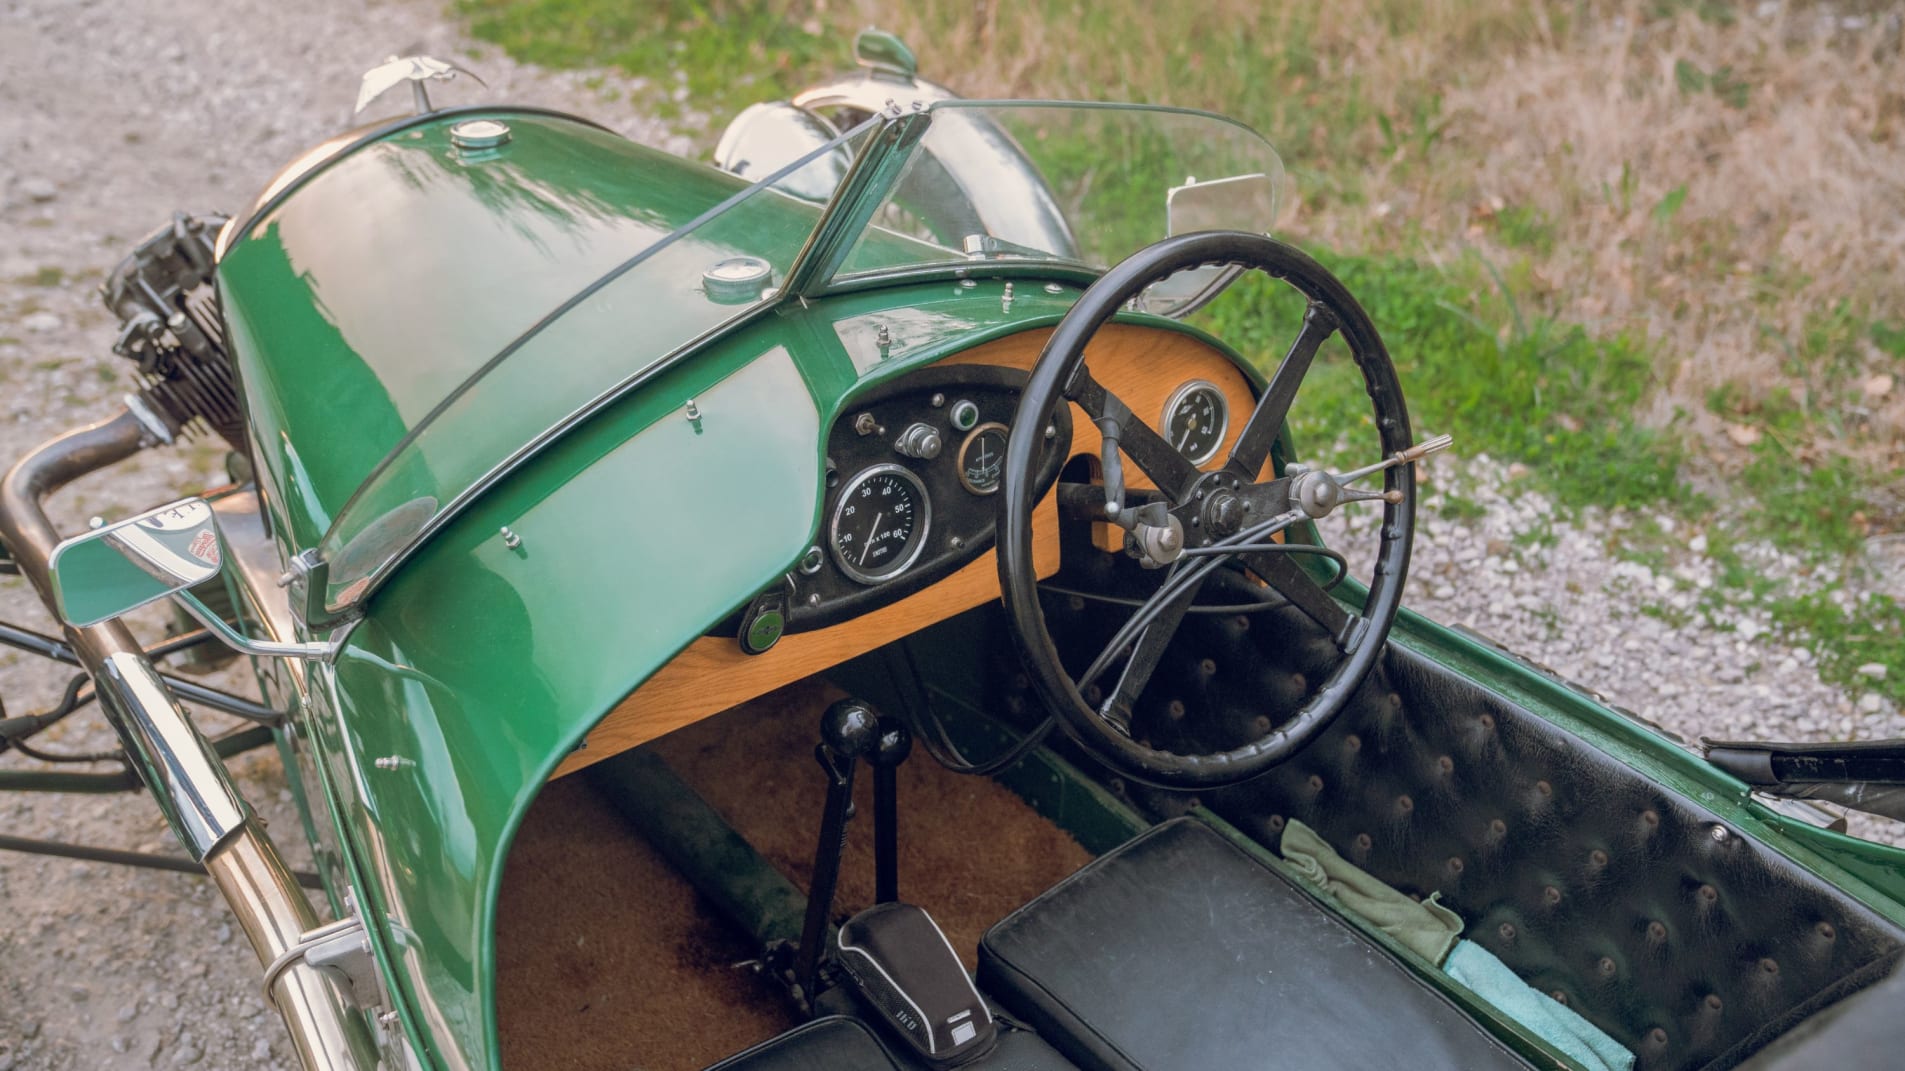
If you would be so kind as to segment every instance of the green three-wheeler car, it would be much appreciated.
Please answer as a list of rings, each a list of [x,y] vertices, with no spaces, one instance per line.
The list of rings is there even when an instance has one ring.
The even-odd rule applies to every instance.
[[[1155,106],[963,101],[916,77],[903,45],[868,34],[862,73],[738,117],[707,166],[640,147],[581,118],[523,107],[431,108],[426,90],[452,66],[415,56],[373,72],[369,88],[412,87],[416,113],[341,133],[295,162],[235,216],[181,216],[136,249],[104,287],[143,378],[118,415],[40,446],[0,483],[0,539],[67,626],[64,638],[5,627],[0,640],[84,667],[142,785],[230,904],[306,1068],[1069,1069],[1880,1067],[1905,1059],[1905,852],[1823,829],[1807,795],[1898,817],[1905,745],[1718,744],[1699,751],[1495,648],[1403,610],[1422,459],[1452,444],[1412,426],[1396,371],[1373,322],[1327,266],[1271,236],[1282,164],[1258,134],[1216,115]],[[235,482],[81,534],[53,530],[41,503],[75,478],[193,433],[225,438]],[[118,618],[167,597],[253,663],[262,699],[242,700],[167,673]],[[283,754],[306,824],[265,833],[220,761],[260,743]],[[1265,375],[1213,333],[1213,299],[1287,317],[1288,349]],[[1363,414],[1347,442],[1298,444],[1286,429],[1302,386],[1326,376]],[[264,728],[209,742],[186,707],[245,712]],[[308,892],[272,840],[308,837],[319,867]],[[7,719],[1,744],[25,740],[71,710]]]

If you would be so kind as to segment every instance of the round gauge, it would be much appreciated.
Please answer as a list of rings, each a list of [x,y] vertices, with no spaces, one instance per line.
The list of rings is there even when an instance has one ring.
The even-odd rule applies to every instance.
[[[990,495],[999,488],[1007,439],[1008,429],[1004,423],[990,422],[974,428],[965,439],[958,453],[959,479],[966,490],[976,495]]]
[[[829,538],[835,563],[848,577],[865,584],[879,583],[898,575],[911,566],[925,546],[930,518],[930,500],[920,479],[898,464],[875,465],[854,475],[841,489],[832,517]]]
[[[1223,392],[1214,384],[1201,380],[1192,380],[1182,385],[1169,397],[1163,414],[1162,423],[1165,436],[1172,446],[1194,464],[1201,464],[1213,457],[1222,443],[1227,427],[1227,403]]]

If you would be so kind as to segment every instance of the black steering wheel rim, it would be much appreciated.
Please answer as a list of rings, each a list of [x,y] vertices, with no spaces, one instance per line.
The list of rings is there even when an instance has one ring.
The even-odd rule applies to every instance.
[[[1296,712],[1259,739],[1227,751],[1189,755],[1152,748],[1115,728],[1091,706],[1063,666],[1040,603],[1032,549],[1032,515],[1039,498],[1037,436],[1013,436],[1008,439],[998,510],[998,571],[1008,619],[1033,688],[1071,736],[1114,770],[1141,782],[1180,790],[1233,784],[1259,775],[1299,750],[1341,712],[1378,660],[1399,606],[1407,574],[1413,530],[1415,489],[1412,464],[1399,464],[1384,473],[1386,485],[1400,500],[1384,502],[1379,551],[1362,612],[1348,616],[1352,627],[1334,638],[1344,657]],[[1339,331],[1360,371],[1373,406],[1384,458],[1412,448],[1411,430],[1396,371],[1372,322],[1341,281],[1307,254],[1265,235],[1217,231],[1173,236],[1132,254],[1093,284],[1054,330],[1027,380],[1012,427],[1035,427],[1057,403],[1077,396],[1086,347],[1099,330],[1148,286],[1178,271],[1208,265],[1231,265],[1268,274],[1295,288],[1310,301],[1304,331],[1267,387],[1258,407],[1281,392],[1282,411],[1265,434],[1279,436],[1288,405],[1322,337],[1306,342],[1317,320],[1323,337]],[[1264,460],[1261,456],[1247,478],[1255,480]],[[1294,371],[1295,382],[1281,384],[1285,371]],[[1307,344],[1309,353],[1296,363],[1297,351]],[[1248,428],[1232,447],[1241,450]]]

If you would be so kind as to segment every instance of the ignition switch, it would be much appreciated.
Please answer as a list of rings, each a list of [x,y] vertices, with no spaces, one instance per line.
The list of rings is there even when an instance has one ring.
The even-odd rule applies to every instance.
[[[894,450],[904,456],[925,460],[936,458],[940,453],[943,445],[941,436],[937,429],[923,422],[916,422],[905,429],[894,444]]]

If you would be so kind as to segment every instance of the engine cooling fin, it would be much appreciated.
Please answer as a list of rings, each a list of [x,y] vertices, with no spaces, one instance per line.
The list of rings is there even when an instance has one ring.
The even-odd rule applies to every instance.
[[[113,352],[137,364],[141,388],[127,402],[160,438],[192,437],[209,429],[241,453],[246,449],[235,371],[224,337],[222,314],[213,284],[216,236],[228,218],[215,213],[193,216],[177,212],[170,223],[154,231],[113,270],[99,289],[104,302],[121,322]]]

